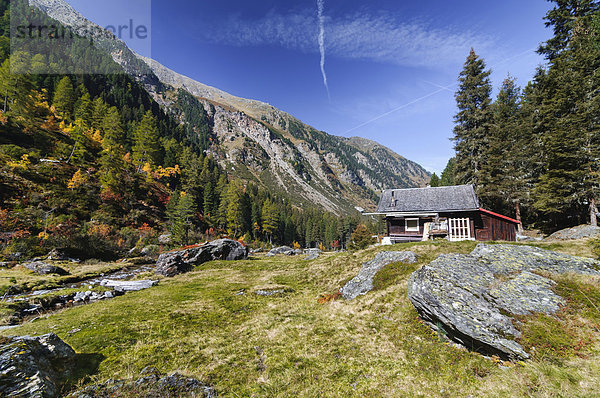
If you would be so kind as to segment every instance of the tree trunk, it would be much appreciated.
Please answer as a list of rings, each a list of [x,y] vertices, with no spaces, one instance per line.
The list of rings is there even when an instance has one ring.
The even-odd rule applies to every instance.
[[[524,231],[523,230],[523,226],[521,220],[521,213],[520,204],[519,200],[516,200],[515,203],[515,208],[516,220],[520,222],[519,223],[517,227],[519,236],[520,235],[522,235]]]
[[[598,225],[597,220],[597,213],[598,211],[595,198],[591,196],[590,201],[590,223],[593,227]]]

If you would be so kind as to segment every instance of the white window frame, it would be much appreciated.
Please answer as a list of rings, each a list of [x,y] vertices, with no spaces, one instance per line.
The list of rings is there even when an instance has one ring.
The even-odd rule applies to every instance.
[[[419,232],[420,230],[420,219],[418,218],[405,218],[405,232]],[[409,228],[408,223],[410,221],[416,221],[417,223],[417,224],[416,228]]]

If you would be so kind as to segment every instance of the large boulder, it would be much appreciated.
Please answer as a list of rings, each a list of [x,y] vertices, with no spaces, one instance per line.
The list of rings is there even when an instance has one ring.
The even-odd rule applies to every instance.
[[[596,238],[600,236],[600,227],[596,226],[588,225],[581,225],[574,227],[560,230],[552,234],[545,239],[550,240],[573,240],[587,238]]]
[[[61,268],[47,263],[42,261],[35,261],[23,264],[24,267],[40,275],[56,274],[61,275],[67,275],[68,273],[67,271]]]
[[[513,322],[513,316],[537,313],[555,314],[566,302],[551,289],[556,282],[535,273],[541,271],[553,273],[575,273],[600,276],[600,262],[586,258],[580,258],[528,246],[479,244],[470,255],[446,254],[411,274],[408,285],[408,296],[422,318],[449,338],[471,349],[490,355],[496,355],[510,360],[526,359],[530,356],[517,341],[520,335]]]
[[[277,247],[270,250],[270,251],[265,255],[269,257],[277,255],[287,255],[292,256],[297,254],[296,250],[288,246],[280,246],[282,247]]]
[[[248,258],[248,249],[239,242],[229,239],[220,239],[208,243],[181,250],[161,254],[158,259],[156,265],[156,273],[170,277],[182,273],[190,271],[193,267],[209,261],[218,260],[239,260]]]
[[[40,337],[32,337],[28,336],[0,338],[0,396],[7,397],[11,396],[20,397],[59,397],[60,387],[59,382],[64,381],[74,370],[76,355],[72,348],[54,334],[48,334]]]
[[[395,262],[414,263],[417,261],[417,256],[414,252],[406,251],[385,251],[377,253],[374,259],[363,264],[361,269],[356,277],[349,281],[341,290],[342,295],[344,299],[349,300],[353,299],[361,295],[365,295],[373,289],[373,280],[377,272],[387,265]]]
[[[119,397],[199,397],[210,398],[217,397],[214,389],[208,385],[196,379],[187,377],[175,372],[168,375],[161,374],[154,367],[149,367],[142,370],[139,378],[126,380],[116,380],[110,379],[103,383],[89,386],[69,394],[68,398],[96,398]]]

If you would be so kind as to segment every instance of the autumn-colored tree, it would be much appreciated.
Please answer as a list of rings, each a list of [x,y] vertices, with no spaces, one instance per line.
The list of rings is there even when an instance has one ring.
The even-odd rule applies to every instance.
[[[370,245],[374,243],[374,240],[371,232],[365,224],[359,224],[356,228],[352,234],[349,249],[354,250],[359,250],[364,249]]]
[[[73,191],[74,190],[84,185],[88,180],[87,175],[80,170],[82,169],[78,169],[74,174],[67,184],[67,188]]]

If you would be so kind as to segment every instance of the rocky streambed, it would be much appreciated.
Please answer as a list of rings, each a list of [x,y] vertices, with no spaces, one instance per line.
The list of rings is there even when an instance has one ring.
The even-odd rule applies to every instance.
[[[60,309],[113,298],[124,294],[128,292],[146,289],[155,285],[159,280],[141,280],[135,279],[141,274],[155,271],[155,264],[144,264],[131,267],[127,267],[110,273],[97,275],[75,283],[67,283],[57,288],[37,290],[10,295],[6,295],[0,299],[1,303],[14,311],[8,321],[8,325],[0,326],[0,330],[15,327],[24,322],[29,321],[43,314]]]

